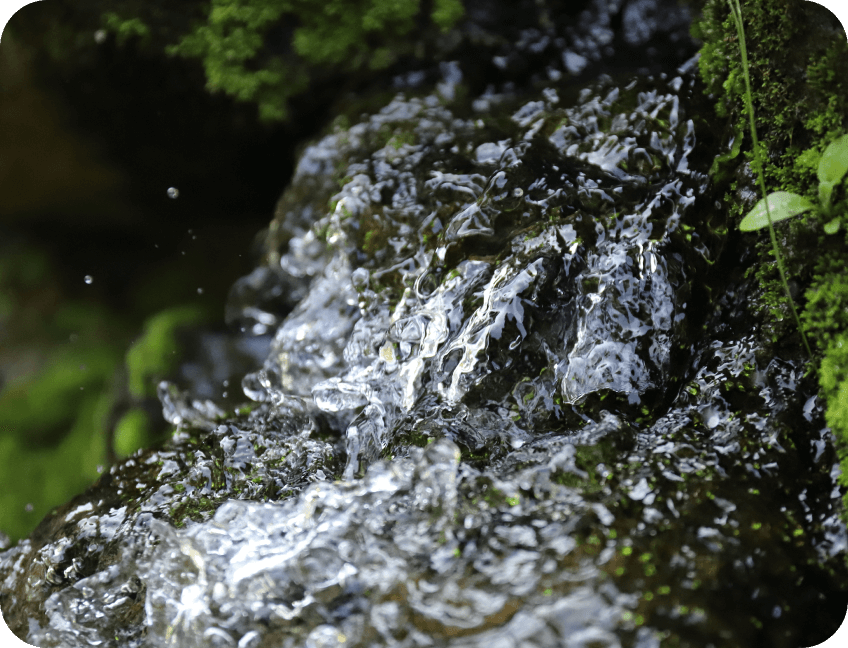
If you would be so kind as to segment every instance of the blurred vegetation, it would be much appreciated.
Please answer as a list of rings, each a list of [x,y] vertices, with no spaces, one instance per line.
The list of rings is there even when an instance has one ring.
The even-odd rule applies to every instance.
[[[93,305],[66,301],[61,296],[55,274],[43,252],[20,247],[3,250],[0,259],[0,351],[4,382],[0,387],[0,530],[13,539],[26,535],[47,512],[90,484],[107,461],[107,438],[104,431],[110,408],[109,385],[129,335],[123,322]]]
[[[165,45],[166,53],[201,60],[210,92],[222,91],[239,100],[256,102],[261,118],[269,121],[285,119],[289,114],[288,104],[292,98],[307,91],[313,81],[340,73],[386,69],[405,56],[423,57],[428,42],[455,26],[465,13],[461,0],[432,0],[428,13],[419,0],[211,0],[205,20],[194,21],[192,28],[176,42]],[[167,41],[162,15],[140,9],[137,3],[115,2],[115,8],[102,16],[103,29],[114,34],[119,43],[135,39],[155,47]]]
[[[202,323],[209,316],[198,306],[171,307],[147,319],[142,334],[133,342],[136,328],[132,319],[118,315],[95,300],[70,299],[62,292],[62,281],[45,252],[24,245],[5,245],[0,252],[0,364],[3,368],[0,401],[0,530],[13,540],[26,536],[44,515],[90,485],[108,465],[111,458],[126,456],[160,439],[165,427],[160,415],[152,418],[148,410],[159,411],[155,395],[156,383],[174,373],[182,356],[175,336],[179,330]]]
[[[179,349],[176,333],[181,327],[202,322],[205,314],[199,307],[191,305],[169,308],[147,319],[143,333],[130,347],[126,355],[126,365],[128,373],[128,389],[131,396],[137,399],[156,396],[156,385],[176,368],[179,357]]]

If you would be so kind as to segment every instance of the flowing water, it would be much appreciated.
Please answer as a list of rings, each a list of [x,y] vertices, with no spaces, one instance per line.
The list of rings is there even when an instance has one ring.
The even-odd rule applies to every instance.
[[[399,95],[379,111],[306,147],[268,235],[267,264],[234,285],[226,317],[248,337],[274,335],[266,361],[242,381],[251,405],[232,410],[169,382],[159,385],[164,415],[178,430],[172,442],[118,464],[91,489],[44,522],[34,535],[0,556],[4,618],[36,646],[487,646],[795,646],[838,625],[844,596],[846,539],[832,438],[798,359],[775,357],[758,335],[748,300],[755,287],[743,274],[749,252],[731,241],[705,172],[715,152],[699,150],[694,59],[665,76],[597,79],[578,88],[555,82],[522,99],[490,90],[463,109],[449,101],[462,83],[459,67],[446,66],[444,82],[433,95]]]

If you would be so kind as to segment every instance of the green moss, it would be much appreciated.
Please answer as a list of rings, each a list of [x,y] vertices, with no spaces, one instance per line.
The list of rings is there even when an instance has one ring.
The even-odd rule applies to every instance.
[[[836,135],[844,131],[848,93],[840,73],[845,70],[847,50],[845,39],[814,37],[811,32],[813,23],[803,3],[792,0],[750,0],[742,4],[752,81],[752,91],[758,131],[764,152],[766,181],[769,191],[786,190],[816,199],[816,183],[812,161]],[[704,41],[699,65],[707,90],[717,97],[716,114],[728,120],[726,140],[728,151],[716,161],[712,171],[717,182],[731,178],[740,163],[753,159],[746,128],[747,113],[742,98],[744,90],[738,44],[727,4],[722,0],[709,0],[704,7],[702,19],[693,28],[694,35]],[[773,263],[760,263],[754,271],[764,289],[759,305],[768,317],[764,327],[770,337],[777,339],[792,333],[788,306]],[[800,247],[786,244],[801,237],[800,231],[811,217],[780,226],[779,231],[789,276],[806,280],[804,273],[809,271],[808,257]],[[729,183],[727,197],[732,218],[738,222],[746,207],[736,199],[736,192],[744,186],[737,180]],[[761,257],[770,256],[764,236],[759,248]],[[744,188],[752,187],[754,183],[746,181]]]
[[[133,343],[126,355],[126,365],[128,373],[128,386],[130,394],[136,398],[153,397],[156,393],[156,384],[173,370],[178,359],[179,346],[176,335],[180,328],[199,323],[203,318],[203,311],[193,306],[183,306],[168,309],[153,316],[145,322],[142,336]]]
[[[29,446],[51,443],[65,435],[68,427],[77,416],[80,398],[85,390],[98,392],[110,377],[119,357],[114,347],[86,345],[79,347],[57,347],[48,354],[42,370],[14,381],[5,387],[0,395],[0,428],[18,433]]]
[[[443,32],[449,31],[464,15],[464,8],[460,0],[435,0],[433,11],[431,15],[433,22],[437,24]]]
[[[756,127],[760,136],[768,191],[790,191],[816,201],[818,181],[815,171],[825,146],[848,130],[848,41],[835,24],[829,32],[822,9],[796,0],[749,0],[741,5],[751,70]],[[800,285],[805,298],[801,316],[804,329],[816,345],[814,363],[818,365],[820,393],[826,403],[825,419],[836,437],[843,475],[848,473],[848,281],[846,230],[848,223],[848,205],[844,183],[834,190],[832,214],[814,212],[781,223],[776,227],[790,278]],[[744,126],[747,116],[742,99],[739,50],[726,1],[707,0],[692,33],[704,42],[699,63],[706,89],[717,97],[716,114],[727,120],[726,136],[727,152],[717,160],[711,172],[715,181],[726,186],[732,219],[740,219],[747,207],[737,200],[737,191],[750,188],[753,182],[735,179],[739,165],[753,156]],[[758,262],[751,270],[762,287],[758,302],[766,332],[773,342],[795,343],[793,326],[765,235],[757,243]],[[824,222],[829,221],[829,232],[839,223],[839,231],[825,235]]]
[[[126,457],[132,454],[137,450],[148,446],[152,440],[151,422],[146,412],[139,408],[133,408],[122,417],[115,427],[113,438],[113,447],[118,457]]]
[[[811,288],[807,293],[807,305],[802,317],[806,331],[818,344],[820,348],[826,348],[845,332],[848,328],[848,276],[844,273],[831,273],[826,276],[816,278]]]
[[[848,430],[848,380],[845,369],[848,363],[848,335],[824,356],[821,369],[823,386],[828,405],[825,415],[826,421],[836,435],[841,468],[839,480],[843,487],[848,487]],[[848,510],[848,493],[843,498],[844,508]],[[832,385],[831,389],[824,388],[824,383]]]
[[[107,12],[102,18],[104,24],[107,29],[115,33],[119,44],[123,44],[130,39],[135,38],[148,39],[150,36],[150,28],[138,17],[127,19],[123,19],[113,12]]]
[[[77,390],[75,416],[69,423],[61,440],[54,446],[31,446],[22,436],[7,434],[8,430],[0,426],[0,457],[4,458],[0,477],[0,527],[13,541],[25,536],[53,507],[66,501],[89,486],[98,476],[98,468],[106,464],[106,437],[102,432],[111,404],[109,396],[95,393],[82,394]]]
[[[580,489],[584,494],[596,493],[603,489],[604,479],[597,467],[603,463],[610,463],[616,451],[603,441],[598,444],[576,446],[575,465],[585,476],[572,472],[558,471],[551,477],[554,482],[562,485]]]
[[[178,528],[185,526],[186,520],[191,520],[197,522],[201,522],[208,519],[226,498],[222,496],[207,497],[203,496],[198,498],[191,497],[184,500],[179,504],[170,509],[169,513],[174,526]]]
[[[46,255],[33,249],[4,247],[0,253],[0,362],[4,370],[0,388],[0,529],[14,540],[27,535],[46,513],[85,488],[98,476],[97,467],[106,465],[107,421],[114,400],[110,389],[115,369],[120,365],[123,345],[129,336],[126,324],[106,310],[87,303],[67,299],[58,289],[60,282]]]
[[[206,72],[207,86],[211,91],[221,90],[241,101],[253,101],[258,104],[261,117],[267,120],[286,119],[289,99],[307,90],[311,75],[324,76],[328,71],[343,72],[386,69],[403,56],[413,54],[421,39],[421,2],[413,0],[212,0],[207,18],[176,44],[165,49],[170,54],[200,59]],[[429,20],[443,33],[455,26],[465,13],[461,0],[434,0]],[[105,23],[120,35],[145,27],[129,21],[114,21]],[[279,30],[285,30],[288,25],[296,25],[288,42],[279,43]],[[274,42],[274,53],[265,43]]]

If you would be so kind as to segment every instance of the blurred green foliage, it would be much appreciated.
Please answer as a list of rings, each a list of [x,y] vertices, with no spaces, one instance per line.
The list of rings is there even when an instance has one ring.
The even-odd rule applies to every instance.
[[[179,329],[188,325],[200,323],[204,318],[203,310],[195,306],[181,306],[164,310],[147,319],[142,334],[130,347],[126,355],[126,365],[128,373],[128,387],[130,395],[137,399],[156,396],[156,384],[175,369],[180,358],[177,334]]]
[[[113,447],[117,457],[125,457],[129,456],[139,449],[149,446],[154,440],[149,415],[143,409],[136,407],[126,412],[116,425],[113,437]]]
[[[116,456],[125,457],[157,440],[153,434],[156,424],[142,405],[156,403],[156,383],[174,373],[182,356],[177,331],[201,323],[207,314],[198,306],[171,307],[148,318],[139,337],[130,345],[138,326],[92,300],[72,299],[64,295],[58,273],[53,269],[46,254],[26,246],[5,246],[0,252],[0,424],[0,530],[14,541],[26,536],[49,511],[88,487],[108,464],[111,448]]]
[[[93,305],[62,299],[57,279],[45,255],[30,248],[5,249],[0,256],[0,364],[4,381],[0,389],[0,530],[14,539],[24,536],[53,506],[63,503],[90,484],[107,460],[107,436],[104,432],[112,401],[110,386],[129,334],[122,320]]]
[[[465,16],[462,0],[432,0],[429,16],[423,15],[420,0],[211,0],[206,21],[197,25],[177,43],[166,46],[166,53],[199,59],[204,67],[208,90],[225,92],[239,100],[257,102],[261,119],[280,120],[287,118],[289,100],[307,91],[315,77],[335,73],[385,69],[400,59],[419,50],[425,39],[450,30]],[[121,43],[134,35],[145,41],[159,26],[147,24],[128,7],[124,13],[109,12],[101,19],[104,29],[113,32]]]
[[[104,23],[107,29],[115,33],[119,44],[124,44],[130,39],[134,37],[146,39],[150,37],[150,31],[146,24],[139,18],[134,18],[123,20],[114,12],[108,12],[102,16]]]
[[[32,447],[28,435],[35,427],[10,428],[0,422],[0,456],[2,460],[0,471],[0,529],[14,541],[27,535],[40,520],[55,506],[62,504],[91,484],[106,463],[106,437],[101,432],[111,404],[109,393],[92,392],[80,397],[71,411],[65,413],[73,416],[66,432],[58,444]],[[43,409],[53,409],[48,404]]]

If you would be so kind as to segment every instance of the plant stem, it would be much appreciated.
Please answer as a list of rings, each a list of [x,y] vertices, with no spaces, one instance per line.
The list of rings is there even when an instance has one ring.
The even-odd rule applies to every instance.
[[[778,245],[772,220],[765,182],[760,149],[756,131],[754,110],[753,106],[744,30],[742,20],[741,8],[738,0],[728,0],[738,37],[745,88],[745,101],[748,113],[753,147],[753,157],[755,169],[757,173],[761,191],[764,198],[772,247],[776,258],[779,272],[791,310],[808,356],[812,359],[813,355],[802,327],[787,281],[782,258]]]

